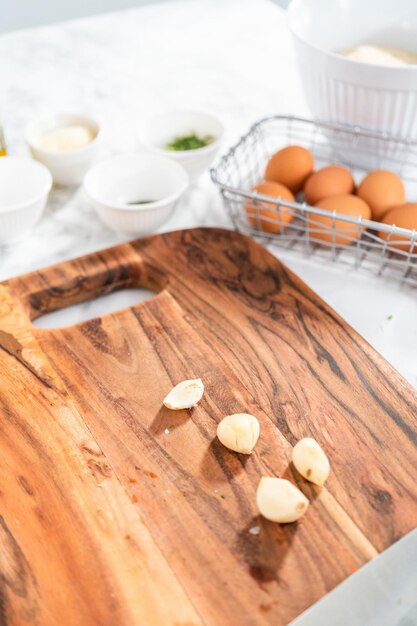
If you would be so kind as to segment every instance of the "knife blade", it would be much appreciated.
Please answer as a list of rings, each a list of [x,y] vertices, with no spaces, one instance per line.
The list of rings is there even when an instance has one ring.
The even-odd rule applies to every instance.
[[[401,539],[377,557],[368,563],[294,620],[289,626],[417,626],[417,528]]]

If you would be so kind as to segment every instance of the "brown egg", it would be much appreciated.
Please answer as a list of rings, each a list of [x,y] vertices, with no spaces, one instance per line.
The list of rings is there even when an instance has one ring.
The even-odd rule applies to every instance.
[[[398,206],[404,203],[406,199],[404,185],[400,177],[395,173],[385,170],[377,170],[370,173],[363,179],[358,188],[357,195],[365,201],[370,206],[373,220],[380,220],[383,216],[391,207]]]
[[[349,194],[353,193],[355,185],[353,177],[350,171],[341,166],[335,165],[331,165],[321,169],[310,176],[307,180],[304,187],[304,192],[305,198],[309,205],[314,205],[324,198]]]
[[[311,238],[335,243],[348,245],[358,238],[360,233],[356,224],[352,224],[338,219],[334,220],[333,216],[322,216],[308,213],[308,226]],[[339,196],[335,196],[321,200],[316,206],[323,209],[352,217],[361,217],[365,219],[370,219],[371,215],[371,211],[368,205],[361,199],[356,196],[349,194]],[[313,232],[316,230],[321,230],[324,232]],[[333,228],[335,232],[333,236]]]
[[[270,159],[267,164],[265,172],[265,180],[277,182],[282,184],[295,194],[302,189],[303,184],[309,175],[313,172],[314,166],[314,160],[310,151],[305,148],[300,146],[293,145],[282,149],[275,153]]]
[[[381,221],[382,223],[392,225],[394,224],[398,227],[417,231],[417,203],[406,203],[399,206],[391,208],[383,217]],[[404,236],[394,234],[389,236],[389,245],[393,244],[392,248],[403,250],[408,252],[410,250],[411,240]],[[388,234],[380,231],[379,236],[383,239],[388,239]],[[412,250],[413,253],[417,253],[417,240]]]
[[[251,226],[258,230],[273,233],[279,233],[284,225],[292,221],[294,216],[292,210],[282,205],[280,213],[276,203],[259,201],[256,204],[249,199],[245,207]],[[255,186],[252,190],[259,193],[277,198],[281,198],[290,201],[295,201],[294,195],[284,186],[276,182],[265,181]]]

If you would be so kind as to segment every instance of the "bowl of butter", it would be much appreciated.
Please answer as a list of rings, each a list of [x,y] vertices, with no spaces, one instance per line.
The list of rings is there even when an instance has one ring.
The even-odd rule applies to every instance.
[[[29,123],[26,130],[26,140],[33,158],[41,162],[50,170],[55,184],[61,186],[74,186],[81,183],[87,170],[91,167],[97,157],[100,131],[99,123],[91,117],[83,114],[62,113],[41,118]]]

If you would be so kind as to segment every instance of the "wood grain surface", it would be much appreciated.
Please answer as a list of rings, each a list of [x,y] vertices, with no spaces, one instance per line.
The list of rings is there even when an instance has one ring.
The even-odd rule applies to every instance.
[[[258,244],[239,234],[217,229],[193,229],[138,240],[0,284],[0,475],[0,626],[248,626],[285,625],[375,555],[417,526],[417,395],[401,376],[298,278]],[[30,322],[46,312],[132,285],[152,289],[156,297],[138,305],[67,328],[43,330]],[[261,475],[285,476],[296,483],[312,502],[307,514],[298,523],[279,526],[257,516],[254,494]],[[261,437],[252,456],[240,456],[224,448],[215,438],[217,422],[232,412],[253,412],[261,422]],[[301,436],[314,436],[327,452],[333,468],[325,489],[320,489],[304,481],[290,466],[291,447]],[[172,412],[162,406],[162,399],[175,383],[201,376],[207,389],[201,403],[191,410]]]

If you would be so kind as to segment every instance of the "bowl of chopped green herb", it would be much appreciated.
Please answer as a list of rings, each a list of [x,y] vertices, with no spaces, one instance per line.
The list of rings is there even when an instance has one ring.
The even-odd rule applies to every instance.
[[[167,156],[180,163],[187,171],[191,182],[195,181],[203,172],[209,168],[219,149],[224,130],[221,121],[211,114],[199,111],[180,110],[160,114],[147,121],[141,136],[142,143],[149,149],[161,155]]]

